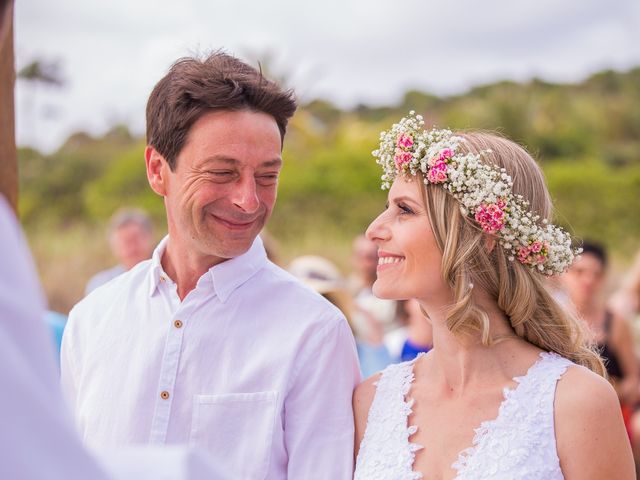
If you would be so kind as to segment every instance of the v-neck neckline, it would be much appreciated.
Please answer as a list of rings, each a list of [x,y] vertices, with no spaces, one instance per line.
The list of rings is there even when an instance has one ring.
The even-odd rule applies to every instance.
[[[521,386],[530,378],[532,373],[552,354],[544,351],[539,353],[538,357],[535,362],[531,364],[524,375],[516,376],[511,379],[517,384],[513,386],[504,386],[502,390],[503,398],[499,406],[497,415],[492,419],[485,420],[480,423],[478,427],[474,428],[474,435],[471,446],[465,448],[458,453],[455,460],[451,466],[457,473],[453,480],[459,479],[469,461],[476,453],[481,441],[490,431],[492,427],[498,423],[503,415],[505,408],[515,395]],[[411,389],[415,381],[415,374],[414,369],[418,359],[419,359],[425,354],[421,353],[410,363],[410,367],[412,375]],[[404,397],[405,402],[413,405],[414,400],[410,397],[411,391],[410,389]],[[424,448],[423,445],[412,442],[407,438],[409,446],[413,445],[418,449]],[[409,415],[407,415],[406,423],[407,427],[413,429],[413,435],[417,430],[417,426],[409,426]],[[425,474],[414,470],[415,458],[411,468],[411,472],[420,474],[423,479]]]

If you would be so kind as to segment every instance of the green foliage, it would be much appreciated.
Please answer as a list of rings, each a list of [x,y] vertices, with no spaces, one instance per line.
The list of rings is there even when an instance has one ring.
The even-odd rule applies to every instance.
[[[601,240],[614,249],[631,249],[637,246],[640,228],[637,211],[640,190],[640,67],[625,73],[607,71],[596,74],[579,85],[558,85],[536,80],[524,84],[501,82],[475,88],[463,95],[443,99],[423,92],[408,91],[398,106],[372,107],[361,105],[347,112],[326,101],[317,100],[301,108],[290,124],[284,155],[285,165],[280,182],[278,205],[269,226],[273,235],[288,246],[346,242],[362,230],[383,208],[386,194],[379,189],[380,172],[370,153],[376,146],[379,132],[413,109],[424,115],[427,123],[459,129],[476,128],[496,130],[525,145],[542,162],[561,219],[580,236]],[[21,198],[20,210],[27,226],[76,222],[100,224],[120,206],[139,206],[149,210],[159,221],[165,217],[162,201],[148,186],[145,173],[142,140],[131,138],[125,127],[116,127],[101,139],[93,139],[84,134],[76,134],[56,153],[46,156],[30,149],[20,149]]]
[[[104,220],[111,216],[117,209],[124,206],[131,207],[139,207],[144,209],[154,217],[156,221],[162,221],[165,217],[163,204],[161,198],[151,190],[147,181],[144,157],[144,143],[140,142],[132,148],[129,148],[113,160],[102,176],[89,183],[84,190],[84,201],[89,217]]]
[[[558,221],[580,237],[601,243],[612,249],[630,252],[637,248],[640,231],[639,199],[640,195],[640,165],[616,169],[612,169],[604,163],[592,160],[587,161],[576,168],[575,162],[557,162],[546,165],[545,170],[548,184],[554,200]]]

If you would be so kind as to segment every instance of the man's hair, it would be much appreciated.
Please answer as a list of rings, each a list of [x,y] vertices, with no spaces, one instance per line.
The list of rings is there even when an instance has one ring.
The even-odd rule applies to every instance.
[[[125,227],[131,224],[135,224],[148,233],[153,233],[153,224],[148,214],[143,210],[135,208],[125,208],[117,211],[111,218],[109,224],[109,236],[120,229]]]
[[[589,241],[584,241],[582,245],[582,254],[590,254],[597,258],[596,259],[600,261],[601,265],[606,268],[608,262],[607,253],[605,247],[598,243]]]
[[[214,111],[236,111],[247,110],[265,113],[273,117],[277,124],[283,141],[289,119],[293,115],[297,107],[293,91],[283,89],[275,83],[263,77],[261,72],[232,56],[221,52],[216,52],[203,59],[189,57],[180,59],[171,67],[169,71],[155,86],[148,100],[146,111],[147,133],[147,144],[155,148],[167,161],[171,170],[175,170],[177,156],[185,145],[191,127],[202,115]]]

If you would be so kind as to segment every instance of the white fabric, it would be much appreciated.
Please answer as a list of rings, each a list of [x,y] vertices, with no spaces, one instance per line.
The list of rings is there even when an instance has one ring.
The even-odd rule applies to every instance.
[[[0,385],[2,389],[0,397],[0,480],[106,480],[108,475],[109,480],[236,480],[210,463],[198,450],[182,447],[166,448],[123,448],[106,451],[95,451],[93,456],[84,449],[63,400],[58,382],[57,363],[49,333],[43,321],[44,300],[33,263],[24,238],[13,214],[0,194]]]
[[[399,362],[401,358],[403,348],[408,338],[408,331],[407,327],[400,327],[386,333],[383,338],[384,343],[390,355],[394,362]]]
[[[382,326],[384,332],[387,333],[399,327],[400,325],[397,320],[396,315],[396,302],[391,300],[381,299],[375,296],[372,292],[371,288],[363,288],[355,294],[354,299],[356,306],[366,312],[376,321]],[[370,320],[367,319],[364,314],[356,309],[352,315],[352,321],[356,334],[358,338],[367,339],[371,333],[371,329]]]
[[[44,300],[30,254],[14,216],[0,194],[0,383],[2,391],[0,398],[0,479],[102,479],[106,477],[96,462],[84,451],[63,401],[57,381],[56,363],[51,339],[43,324]]]
[[[155,250],[153,257],[91,293],[72,310],[62,341],[62,384],[73,409],[83,438],[92,445],[155,444],[190,444],[202,447],[216,465],[236,478],[350,479],[353,469],[353,419],[350,397],[359,377],[354,341],[343,315],[323,298],[268,261],[259,237],[245,254],[213,267],[199,279],[196,287],[181,303],[174,283],[162,269],[160,260],[168,241],[167,236]]]
[[[541,353],[540,358],[529,370],[525,376],[513,378],[519,384],[513,389],[505,388],[503,401],[496,419],[483,422],[476,431],[472,446],[461,452],[457,460],[452,466],[457,472],[456,480],[560,480],[564,478],[560,468],[556,447],[553,407],[557,382],[571,362],[553,353]],[[378,381],[376,393],[369,412],[365,434],[360,448],[356,466],[355,480],[413,480],[422,478],[421,474],[412,470],[415,452],[423,447],[409,442],[409,437],[418,430],[416,426],[407,426],[407,418],[411,412],[412,401],[405,398],[413,380],[413,361],[389,366]]]
[[[209,458],[200,449],[183,446],[145,446],[132,446],[110,449],[96,449],[92,452],[102,464],[112,480],[236,480],[238,479],[210,462]],[[90,477],[77,477],[86,480]]]

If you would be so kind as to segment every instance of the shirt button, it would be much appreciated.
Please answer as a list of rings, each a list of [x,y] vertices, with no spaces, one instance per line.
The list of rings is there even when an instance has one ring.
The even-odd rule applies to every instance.
[[[160,395],[162,399],[166,400],[168,399],[170,395],[168,391],[162,391]]]
[[[180,320],[175,320],[174,323],[175,328],[179,328],[178,329],[182,327],[183,326],[183,322]]]

